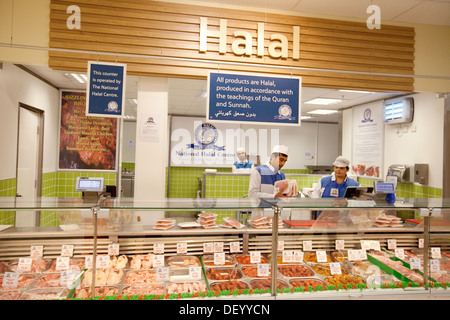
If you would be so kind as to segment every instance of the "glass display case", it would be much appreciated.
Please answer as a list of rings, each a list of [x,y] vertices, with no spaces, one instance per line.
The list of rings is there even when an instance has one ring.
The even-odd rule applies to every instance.
[[[222,297],[254,298],[256,293],[274,299],[308,299],[362,297],[385,297],[392,295],[423,297],[448,295],[446,289],[450,281],[450,199],[398,199],[393,205],[382,201],[366,200],[288,198],[272,199],[209,199],[205,198],[185,199],[143,200],[128,198],[101,198],[95,202],[76,199],[41,198],[31,201],[15,198],[1,198],[0,213],[18,215],[32,212],[40,217],[41,225],[24,227],[3,224],[0,234],[0,297],[7,299],[84,298],[101,298],[129,296],[156,299],[191,298],[218,299]],[[301,211],[314,212],[315,219],[299,219]],[[247,220],[238,221],[236,212],[249,212]],[[46,225],[42,223],[50,215],[55,221]]]

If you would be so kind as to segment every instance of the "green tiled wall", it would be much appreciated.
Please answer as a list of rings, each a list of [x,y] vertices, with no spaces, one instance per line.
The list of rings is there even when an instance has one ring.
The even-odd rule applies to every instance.
[[[0,196],[3,197],[14,197],[16,194],[16,181],[15,177],[10,179],[0,180]],[[0,224],[8,225],[12,224],[13,226],[15,222],[15,212],[13,211],[0,211]]]
[[[428,186],[424,186],[411,184],[398,183],[397,188],[396,197],[409,198],[442,198],[442,189]],[[373,186],[373,181],[375,180],[363,178],[358,178],[358,180],[362,186]]]

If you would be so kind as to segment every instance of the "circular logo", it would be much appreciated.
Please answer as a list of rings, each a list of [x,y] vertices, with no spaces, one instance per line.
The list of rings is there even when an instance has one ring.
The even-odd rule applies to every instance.
[[[371,116],[371,109],[367,108],[364,112],[364,115],[363,116],[365,121],[366,121],[370,120]]]
[[[290,106],[285,104],[280,106],[278,111],[280,116],[285,117],[290,117],[292,113],[292,110]]]
[[[205,123],[200,126],[198,126],[195,132],[195,138],[198,143],[204,145],[214,144],[217,141],[218,137],[218,133],[216,128],[212,125],[208,123]]]
[[[116,111],[118,109],[118,105],[116,101],[110,101],[107,106],[108,110],[111,111]]]

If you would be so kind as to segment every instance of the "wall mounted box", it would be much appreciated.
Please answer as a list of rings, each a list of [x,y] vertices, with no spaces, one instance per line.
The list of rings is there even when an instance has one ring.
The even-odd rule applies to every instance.
[[[428,184],[428,179],[429,165],[427,164],[414,164],[414,182],[415,182],[426,185]]]

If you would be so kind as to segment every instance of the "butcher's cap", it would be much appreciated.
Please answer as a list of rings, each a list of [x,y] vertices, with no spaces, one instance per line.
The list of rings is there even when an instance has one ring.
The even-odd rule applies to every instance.
[[[237,147],[236,153],[243,152],[245,152],[245,149],[243,147],[239,147],[238,149]]]
[[[281,153],[287,155],[288,155],[288,147],[284,145],[278,145],[274,146],[272,153]]]
[[[338,156],[334,162],[333,165],[337,167],[348,167],[350,163],[350,161],[342,156]]]

